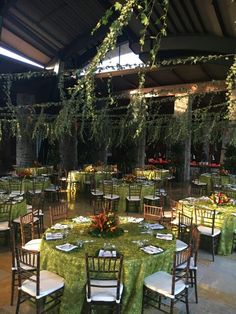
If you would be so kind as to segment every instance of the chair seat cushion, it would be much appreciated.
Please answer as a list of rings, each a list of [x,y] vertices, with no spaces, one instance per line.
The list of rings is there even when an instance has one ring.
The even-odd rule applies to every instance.
[[[40,293],[37,297],[36,294],[36,283],[29,280],[25,280],[22,284],[20,288],[21,290],[30,295],[39,299],[48,295],[64,287],[64,278],[56,274],[46,270],[42,270],[41,272],[40,270]],[[30,278],[37,279],[35,278],[37,277],[33,276]]]
[[[0,222],[0,231],[5,231],[10,230],[9,223],[8,221],[2,221],[4,222]]]
[[[91,194],[94,196],[103,196],[103,192],[98,190],[91,190]]]
[[[172,283],[172,275],[168,274],[168,273],[163,271],[159,271],[149,276],[144,279],[144,285],[149,289],[169,298],[174,299],[176,295],[182,292],[186,287],[185,283],[181,280],[177,281],[175,285],[175,289],[174,294],[171,293]]]
[[[189,245],[184,242],[178,239],[176,241],[176,249],[177,253],[179,251],[181,251],[187,248],[188,246]]]
[[[163,217],[165,218],[172,219],[173,215],[173,212],[172,211],[164,210],[163,213]]]
[[[129,201],[141,201],[141,198],[138,196],[133,196],[129,197],[129,196],[125,198]]]
[[[215,237],[221,233],[220,229],[214,228],[214,232],[212,235],[212,228],[210,227],[199,225],[198,228],[199,232],[204,235],[208,236]]]
[[[41,245],[42,239],[34,239],[32,240],[31,240],[24,245],[23,248],[27,250],[40,251],[40,247]]]
[[[194,180],[191,182],[195,185],[200,186],[204,187],[202,186],[207,186],[207,183],[201,182],[198,180]]]
[[[90,300],[87,296],[87,302],[96,301],[112,302],[116,301],[118,304],[120,301],[123,290],[123,285],[124,284],[120,283],[120,295],[119,300],[116,300],[116,296],[117,288],[115,287],[103,287],[106,285],[112,285],[116,286],[117,285],[117,281],[115,280],[91,280],[91,285],[93,285],[95,284],[102,287],[95,287],[91,286],[91,296]]]
[[[105,197],[103,198],[110,200],[115,200],[120,198],[119,195],[113,194],[107,194],[102,196]]]
[[[150,200],[156,201],[160,199],[160,197],[158,196],[151,195],[147,195],[143,197],[145,198],[143,199]]]

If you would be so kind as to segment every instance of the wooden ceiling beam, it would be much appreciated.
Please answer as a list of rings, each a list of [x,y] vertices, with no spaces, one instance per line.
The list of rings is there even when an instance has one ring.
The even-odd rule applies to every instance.
[[[130,90],[121,91],[116,94],[124,97],[131,98],[131,97],[139,94],[146,95],[146,97],[154,97],[154,94],[156,97],[171,96],[183,96],[189,94],[193,95],[194,94],[217,92],[225,91],[226,89],[226,84],[224,80],[219,80],[221,81],[213,81],[194,83],[180,84],[160,86],[155,87],[145,88]]]

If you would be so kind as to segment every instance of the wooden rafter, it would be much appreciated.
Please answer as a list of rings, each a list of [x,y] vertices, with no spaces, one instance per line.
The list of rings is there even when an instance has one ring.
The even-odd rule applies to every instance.
[[[129,90],[122,91],[116,94],[123,95],[121,96],[125,97],[129,98],[135,95],[141,94],[151,97],[155,96],[157,97],[162,96],[160,97],[167,96],[183,96],[189,94],[196,94],[205,93],[218,92],[225,91],[226,89],[226,84],[224,80],[221,80],[217,81],[213,81],[194,83],[181,84],[171,85],[159,86],[155,87],[145,88]]]

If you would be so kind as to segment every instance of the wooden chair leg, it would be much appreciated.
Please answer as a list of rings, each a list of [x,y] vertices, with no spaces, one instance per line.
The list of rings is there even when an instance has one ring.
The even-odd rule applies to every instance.
[[[189,308],[188,295],[188,288],[186,288],[185,300],[186,306],[186,313],[189,314]]]
[[[215,241],[213,236],[212,238],[212,260],[214,263],[215,251]]]
[[[12,270],[12,274],[11,285],[11,300],[10,304],[12,307],[14,300],[14,294],[15,288],[16,274],[16,270]]]
[[[195,287],[195,300],[197,304],[198,302],[198,298],[197,283],[197,271],[195,270],[191,271],[193,272],[194,283]]]

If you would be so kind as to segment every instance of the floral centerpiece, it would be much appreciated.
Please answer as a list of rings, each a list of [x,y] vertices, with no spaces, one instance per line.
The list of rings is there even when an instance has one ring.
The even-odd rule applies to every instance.
[[[215,204],[220,205],[222,205],[228,203],[230,200],[227,195],[221,192],[217,193],[215,193],[210,196],[211,201]]]
[[[221,168],[221,170],[220,168],[218,172],[219,174],[220,175],[225,176],[229,175],[229,171],[223,168]]]
[[[30,178],[33,174],[31,169],[25,169],[23,170],[17,174],[19,178],[23,178],[21,179],[26,178]]]
[[[128,174],[122,178],[123,182],[128,183],[132,183],[137,181],[137,177],[135,175],[131,174]]]
[[[90,234],[99,237],[109,237],[118,236],[122,234],[123,234],[123,229],[118,227],[119,221],[119,219],[117,215],[113,212],[104,210],[104,211],[99,214],[92,217],[91,219]]]

